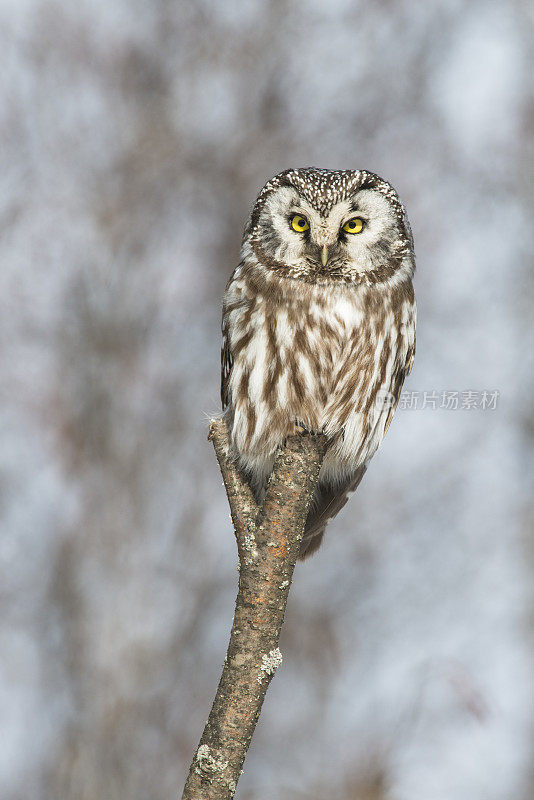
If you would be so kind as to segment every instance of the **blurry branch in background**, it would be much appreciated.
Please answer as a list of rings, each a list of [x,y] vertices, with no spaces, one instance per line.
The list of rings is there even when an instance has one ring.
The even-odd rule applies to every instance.
[[[263,504],[258,506],[247,483],[235,466],[230,449],[228,430],[224,419],[211,421],[209,437],[213,442],[228,497],[239,556],[239,585],[230,640],[217,693],[198,748],[193,759],[182,800],[220,800],[233,797],[269,683],[282,658],[278,645],[290,586],[309,506],[326,450],[326,438],[322,435],[297,435],[290,437],[276,459]]]

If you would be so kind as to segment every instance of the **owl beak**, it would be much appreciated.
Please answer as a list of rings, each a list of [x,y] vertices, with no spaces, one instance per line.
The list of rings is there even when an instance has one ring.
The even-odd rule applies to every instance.
[[[328,247],[325,243],[322,247],[321,252],[321,260],[323,267],[325,267],[327,263],[328,259]]]

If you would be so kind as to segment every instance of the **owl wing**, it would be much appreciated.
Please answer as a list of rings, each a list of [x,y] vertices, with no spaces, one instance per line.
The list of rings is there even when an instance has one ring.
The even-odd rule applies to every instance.
[[[231,315],[236,311],[238,315],[247,309],[250,303],[242,295],[242,289],[239,285],[238,277],[243,264],[240,263],[230,278],[226,287],[223,302],[222,325],[221,372],[221,399],[223,411],[230,405],[231,399],[229,395],[229,383],[234,360],[231,350],[231,328],[233,323],[235,331],[236,317]]]
[[[229,342],[229,338],[224,316],[222,330],[223,338],[221,350],[221,400],[223,411],[227,408],[229,403],[228,390],[228,385],[232,367],[233,361],[230,351]]]
[[[388,429],[399,401],[401,394],[402,387],[406,378],[411,372],[413,366],[415,355],[415,332],[414,330],[412,343],[408,349],[405,363],[397,372],[392,383],[391,391],[394,397],[394,402],[389,410],[384,429],[384,437]]]

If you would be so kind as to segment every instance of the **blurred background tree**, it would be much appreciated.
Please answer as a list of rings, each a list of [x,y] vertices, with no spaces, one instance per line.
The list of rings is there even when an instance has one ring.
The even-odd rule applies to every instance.
[[[3,797],[163,800],[178,793],[211,702],[225,649],[236,584],[234,541],[216,463],[206,439],[206,417],[218,409],[220,297],[238,257],[242,226],[254,197],[267,178],[290,165],[371,169],[392,182],[407,205],[418,254],[418,353],[407,391],[500,390],[497,410],[401,410],[356,497],[332,526],[321,553],[297,569],[281,646],[285,663],[273,682],[237,794],[241,800],[319,798],[338,800],[503,800],[532,797],[534,737],[532,547],[533,344],[534,10],[527,1],[318,3],[110,0],[4,0],[0,3],[1,89],[0,249],[1,257],[0,561],[3,610],[0,626],[0,792]]]

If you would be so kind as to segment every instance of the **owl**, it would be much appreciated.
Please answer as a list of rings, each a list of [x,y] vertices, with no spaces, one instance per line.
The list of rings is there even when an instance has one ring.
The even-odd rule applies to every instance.
[[[368,170],[329,170],[310,167],[286,170],[268,181],[258,195],[245,226],[240,260],[227,285],[223,299],[221,396],[236,460],[260,501],[278,450],[288,436],[300,430],[325,433],[329,443],[306,523],[300,553],[302,559],[319,548],[327,522],[336,515],[359,484],[369,462],[387,432],[404,380],[412,368],[415,350],[416,308],[412,282],[415,266],[412,234],[405,210],[393,186]]]

